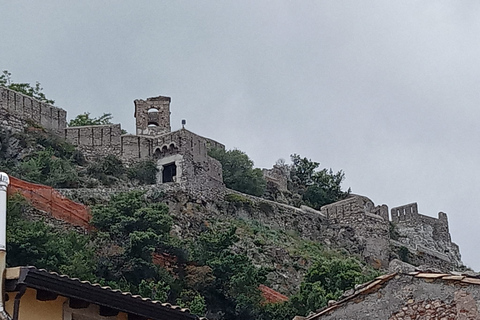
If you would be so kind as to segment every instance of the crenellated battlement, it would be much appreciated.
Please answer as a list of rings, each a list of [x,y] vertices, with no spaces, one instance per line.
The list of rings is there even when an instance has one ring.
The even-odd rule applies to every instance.
[[[44,103],[6,88],[0,86],[0,124],[13,130],[22,130],[27,127],[36,124],[54,132],[82,150],[87,158],[91,160],[108,155],[116,155],[128,164],[147,159],[155,161],[160,172],[157,177],[157,184],[164,184],[164,187],[175,186],[200,194],[206,199],[218,199],[218,195],[226,191],[222,176],[222,168],[220,162],[208,156],[208,150],[215,148],[225,149],[224,145],[211,139],[200,136],[183,128],[172,132],[170,125],[170,98],[162,96],[134,101],[136,129],[136,134],[124,134],[120,124],[72,127],[67,127],[65,110]],[[387,204],[376,205],[367,197],[352,194],[345,199],[322,207],[320,212],[304,209],[315,225],[309,226],[308,230],[315,229],[316,240],[325,243],[349,250],[355,254],[360,254],[367,261],[378,267],[385,267],[397,248],[404,247],[423,254],[421,262],[429,263],[428,257],[441,257],[442,263],[449,260],[454,267],[461,264],[458,246],[451,242],[447,215],[440,211],[437,218],[419,214],[417,202],[390,209],[391,226]],[[270,170],[263,171],[267,180],[276,185],[280,191],[288,191],[289,172],[278,165]],[[297,216],[299,210],[295,209],[293,214],[287,220],[293,225],[304,217]]]
[[[451,261],[453,265],[461,265],[460,255],[458,246],[451,241],[451,236],[449,231],[448,218],[446,213],[442,212],[438,212],[438,218],[427,216],[419,213],[417,202],[397,207],[391,209],[391,216],[392,222],[400,235],[398,242],[408,248],[424,248],[419,251],[427,253],[431,251],[437,252],[437,256],[446,256]],[[431,254],[429,256],[436,256]]]
[[[437,237],[445,240],[450,242],[450,238],[447,213],[441,212],[438,213],[438,218],[427,216],[419,213],[417,203],[411,203],[403,206],[395,207],[391,209],[391,220],[394,224],[409,225],[427,225],[433,228]]]
[[[22,130],[29,124],[35,123],[45,128],[55,132],[61,135],[66,127],[66,118],[67,114],[65,110],[40,101],[31,97],[7,88],[0,86],[0,114],[1,124],[13,130]]]
[[[403,221],[411,220],[415,220],[417,218],[418,212],[418,208],[417,203],[413,203],[409,204],[397,207],[391,209],[391,218],[393,223],[397,223]]]
[[[81,150],[88,160],[92,160],[109,155],[114,155],[119,157],[128,164],[142,160],[150,159],[155,161],[160,170],[157,180],[159,184],[172,182],[188,184],[192,188],[206,192],[215,192],[220,188],[224,188],[222,176],[222,168],[218,161],[208,156],[208,150],[214,148],[225,148],[223,144],[196,134],[183,128],[172,133],[170,123],[170,106],[171,98],[162,96],[154,97],[144,100],[138,99],[134,101],[136,129],[136,134],[123,134],[121,124],[115,124],[67,127],[66,119],[67,115],[66,111],[4,87],[0,87],[0,115],[1,125],[16,131],[20,131],[31,125],[38,125],[56,133]]]
[[[329,205],[326,205],[321,208],[321,212],[330,220],[347,222],[357,220],[363,216],[377,217],[386,223],[388,223],[388,207],[385,205],[375,206],[373,202],[366,197],[357,195],[351,195],[347,198]]]

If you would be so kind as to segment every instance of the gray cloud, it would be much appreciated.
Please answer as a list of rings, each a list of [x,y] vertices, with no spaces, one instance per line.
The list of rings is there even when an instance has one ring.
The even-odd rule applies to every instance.
[[[438,211],[448,212],[453,240],[460,244],[464,260],[469,266],[480,269],[480,257],[476,249],[480,174],[477,168],[480,156],[477,146],[480,115],[480,65],[479,61],[480,5],[475,1],[408,1],[396,2],[374,1],[262,1],[177,1],[173,2],[145,1],[93,1],[71,2],[47,1],[20,1],[0,3],[2,18],[0,22],[0,67],[12,71],[15,81],[41,81],[46,93],[72,116],[87,111],[95,115],[110,111],[128,131],[134,131],[133,100],[158,95],[171,95],[173,128],[179,128],[181,118],[186,118],[189,129],[247,152],[259,167],[269,167],[278,159],[297,153],[321,162],[325,166],[347,172],[345,186],[391,207],[417,200],[421,213],[435,216]]]

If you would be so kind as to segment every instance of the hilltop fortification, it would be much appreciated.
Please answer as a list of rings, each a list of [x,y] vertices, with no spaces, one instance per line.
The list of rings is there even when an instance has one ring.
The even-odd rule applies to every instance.
[[[184,129],[171,131],[170,116],[170,98],[162,96],[134,101],[135,134],[122,134],[121,124],[74,127],[67,127],[65,110],[38,101],[32,98],[0,86],[0,124],[12,130],[20,131],[29,126],[40,126],[54,132],[82,150],[88,159],[93,160],[111,154],[116,155],[128,164],[147,159],[154,160],[159,168],[156,185],[149,188],[156,189],[182,191],[202,204],[222,200],[224,195],[237,192],[226,189],[222,179],[222,167],[218,161],[208,156],[208,150],[212,148],[225,148],[223,144]],[[379,268],[385,268],[391,259],[399,258],[418,265],[424,264],[450,270],[462,266],[459,249],[451,240],[446,213],[440,212],[436,218],[420,214],[416,203],[392,208],[390,214],[386,205],[377,206],[367,197],[351,194],[347,199],[321,207],[320,212],[305,206],[298,208],[247,195],[240,195],[248,199],[253,206],[248,210],[235,208],[227,214],[255,219],[273,227],[292,230],[305,238],[320,242],[332,247],[343,248],[352,253],[362,256],[366,261]],[[289,172],[275,166],[269,170],[264,170],[265,178],[281,191],[286,191]],[[92,193],[98,195],[101,190],[83,189],[74,191],[78,195]],[[189,205],[177,199],[176,209]],[[219,215],[227,213],[210,209],[211,212]]]

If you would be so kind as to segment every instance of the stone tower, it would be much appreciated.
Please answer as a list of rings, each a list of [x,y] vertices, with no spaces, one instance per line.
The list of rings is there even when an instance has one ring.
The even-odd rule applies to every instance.
[[[136,135],[150,135],[154,136],[171,132],[170,119],[170,106],[171,98],[169,97],[159,96],[157,97],[153,97],[146,100],[134,100],[135,107],[136,129]]]

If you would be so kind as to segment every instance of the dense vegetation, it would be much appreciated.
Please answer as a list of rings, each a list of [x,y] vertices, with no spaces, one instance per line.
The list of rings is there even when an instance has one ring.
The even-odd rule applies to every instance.
[[[290,190],[301,195],[304,203],[316,209],[320,209],[324,205],[332,203],[343,199],[351,193],[349,188],[345,193],[341,188],[341,184],[343,181],[345,176],[342,170],[334,173],[332,169],[327,169],[325,168],[318,170],[320,163],[302,157],[296,154],[291,156],[292,165],[290,167],[290,177],[291,179]]]
[[[288,192],[283,194],[292,205],[300,205],[305,204],[319,210],[324,205],[332,203],[343,199],[350,194],[350,188],[346,191],[342,191],[341,185],[345,176],[343,171],[333,172],[333,170],[324,168],[319,171],[320,163],[308,159],[293,153],[291,156],[292,165],[288,165],[281,161],[276,164],[288,177]],[[258,196],[264,195],[267,184],[263,176],[261,169],[255,168],[252,160],[243,152],[236,149],[226,151],[222,149],[213,149],[208,152],[210,156],[220,161],[222,165],[223,180],[227,188],[242,192],[248,194]]]
[[[40,83],[36,81],[35,87],[28,83],[18,83],[12,82],[11,77],[11,73],[4,69],[0,77],[0,86],[6,87],[10,89],[32,97],[40,101],[51,104],[54,104],[54,100],[47,99],[45,95],[42,91],[43,89]]]
[[[144,192],[133,191],[114,195],[108,203],[92,207],[92,232],[86,234],[54,228],[42,220],[22,197],[15,195],[9,198],[7,236],[8,249],[7,262],[9,266],[32,265],[156,299],[187,307],[194,313],[215,319],[250,320],[291,320],[296,314],[305,315],[325,305],[331,299],[337,299],[343,291],[372,278],[377,273],[353,258],[331,251],[283,230],[274,230],[255,221],[236,219],[206,222],[204,228],[189,238],[179,239],[171,232],[175,221],[160,193],[147,196]],[[90,163],[70,144],[33,123],[25,132],[15,133],[0,128],[0,168],[8,173],[25,180],[49,185],[58,188],[66,188],[148,184],[154,184],[158,170],[154,162],[146,161],[127,167],[118,157],[111,155]],[[279,163],[288,174],[288,190],[285,195],[293,205],[307,204],[315,208],[345,198],[349,193],[341,190],[344,173],[325,169],[319,170],[319,163],[292,154],[292,165]],[[245,241],[250,241],[258,254],[266,250],[282,248],[291,255],[308,261],[308,270],[299,289],[284,303],[265,303],[259,290],[259,284],[271,285],[266,276],[273,270],[255,266],[245,250]],[[261,172],[243,151],[236,150],[211,150],[209,154],[222,163],[224,182],[229,188],[257,196],[264,195],[267,184]],[[4,72],[0,79],[0,84],[46,102],[54,103],[44,97],[39,83],[35,86],[11,83],[9,72]],[[70,120],[69,126],[108,124],[112,121],[110,113],[94,119],[87,113]],[[226,200],[239,206],[248,207],[251,200],[232,193]]]
[[[266,183],[262,171],[258,168],[253,168],[254,163],[245,153],[237,149],[226,151],[222,149],[211,149],[208,154],[219,161],[222,165],[223,181],[227,187],[241,192],[257,196],[261,196],[264,192]]]
[[[256,267],[246,255],[234,249],[239,240],[240,230],[246,230],[244,226],[232,224],[223,228],[210,227],[194,239],[181,240],[171,235],[173,219],[168,211],[168,207],[157,198],[147,197],[143,192],[134,191],[113,195],[108,205],[98,205],[92,208],[94,232],[86,235],[54,229],[41,221],[33,221],[24,218],[32,211],[23,198],[16,196],[9,198],[8,223],[8,265],[33,265],[88,280],[97,282],[137,294],[189,307],[194,313],[215,315],[220,319],[290,319],[296,314],[304,314],[325,305],[328,300],[337,298],[344,291],[377,275],[356,260],[322,251],[308,249],[314,262],[308,272],[298,292],[288,302],[276,304],[263,304],[258,285],[266,282],[267,269]],[[170,259],[174,265],[154,264],[155,255]],[[257,228],[258,236],[263,233]]]
[[[98,117],[92,117],[91,118],[90,113],[87,112],[76,116],[75,118],[70,120],[68,124],[69,127],[83,126],[96,125],[101,125],[112,124],[111,119],[112,121],[113,117],[110,113],[104,113],[102,116]]]
[[[31,182],[44,184],[57,188],[66,188],[108,186],[114,186],[120,184],[127,184],[134,185],[155,183],[156,175],[158,170],[154,162],[150,160],[141,161],[127,168],[119,158],[113,155],[109,155],[94,162],[88,163],[81,152],[63,139],[37,126],[31,126],[24,132],[13,133],[0,127],[0,165],[4,171],[17,177]]]

